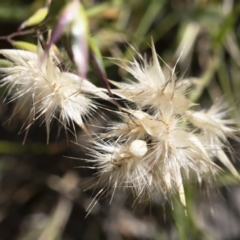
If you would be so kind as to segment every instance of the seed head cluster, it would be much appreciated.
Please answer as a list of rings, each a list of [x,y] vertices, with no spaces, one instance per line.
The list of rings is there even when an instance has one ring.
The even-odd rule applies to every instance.
[[[104,133],[90,140],[91,145],[88,152],[91,157],[87,161],[94,163],[99,179],[97,183],[103,186],[95,198],[99,198],[104,194],[113,193],[118,189],[130,190],[138,201],[151,199],[154,194],[161,194],[170,200],[172,195],[177,193],[183,205],[186,205],[184,189],[184,182],[195,180],[199,182],[212,180],[220,169],[216,164],[216,159],[224,165],[239,179],[238,174],[225,151],[230,149],[229,138],[235,138],[237,130],[234,126],[234,121],[228,117],[228,108],[222,101],[218,101],[208,110],[196,110],[195,105],[188,97],[191,83],[189,79],[177,79],[173,68],[168,75],[164,73],[159,63],[155,49],[152,44],[152,60],[148,61],[141,56],[139,61],[135,60],[121,65],[131,76],[131,80],[124,82],[109,81],[116,87],[112,91],[113,95],[124,100],[126,104],[116,112],[120,120],[109,125]],[[98,106],[92,98],[110,99],[106,92],[94,85],[89,81],[69,72],[62,71],[59,65],[59,60],[52,49],[44,59],[44,53],[39,43],[37,53],[20,50],[0,50],[0,53],[13,63],[12,67],[0,68],[2,76],[1,86],[6,88],[9,101],[16,101],[15,113],[23,110],[27,111],[27,119],[24,127],[27,131],[33,122],[40,118],[46,123],[47,132],[49,136],[51,121],[56,118],[65,127],[74,122],[85,130],[84,117],[98,110]]]
[[[224,151],[229,147],[228,138],[234,138],[237,130],[233,127],[235,122],[228,117],[227,107],[220,100],[208,110],[194,111],[195,104],[187,97],[189,92],[190,80],[184,79],[176,79],[173,68],[168,76],[162,72],[154,46],[152,46],[152,62],[141,57],[140,61],[134,60],[127,65],[123,64],[123,68],[133,77],[126,82],[110,82],[117,88],[112,90],[114,94],[126,101],[126,105],[118,113],[120,121],[112,123],[101,137],[105,138],[94,141],[95,148],[90,151],[98,170],[99,180],[103,185],[101,194],[112,192],[119,188],[131,190],[137,200],[151,199],[154,194],[161,194],[170,200],[173,194],[178,193],[182,204],[186,205],[184,189],[184,182],[195,180],[199,182],[213,180],[215,175],[221,169],[215,163],[217,159],[223,164],[238,178],[238,174]]]

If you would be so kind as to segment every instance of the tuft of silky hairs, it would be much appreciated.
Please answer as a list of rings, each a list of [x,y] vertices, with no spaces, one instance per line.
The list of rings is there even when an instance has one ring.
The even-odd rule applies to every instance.
[[[1,80],[1,87],[6,87],[7,97],[8,102],[16,102],[15,111],[14,109],[13,115],[20,111],[24,111],[26,114],[26,120],[22,128],[26,131],[25,137],[26,137],[30,127],[38,118],[41,122],[45,122],[47,131],[47,143],[49,140],[50,126],[53,119],[57,119],[66,130],[68,125],[74,122],[87,132],[84,122],[84,118],[93,112],[97,111],[98,106],[94,100],[94,98],[101,98],[106,100],[110,98],[99,88],[86,79],[81,79],[78,75],[61,70],[60,66],[60,62],[52,48],[46,57],[44,57],[44,51],[39,42],[37,52],[32,52],[24,50],[13,50],[15,49],[0,50],[0,54],[12,62],[12,66],[8,67],[0,68]]]
[[[109,125],[104,133],[93,140],[89,153],[90,157],[88,161],[94,163],[98,178],[97,184],[101,187],[94,200],[98,200],[104,195],[109,194],[113,197],[115,190],[122,189],[132,192],[136,201],[147,201],[157,194],[161,194],[170,201],[173,195],[177,193],[183,206],[187,206],[184,188],[184,183],[196,180],[200,184],[204,181],[210,184],[222,168],[216,164],[217,160],[223,164],[233,175],[239,179],[239,175],[225,152],[231,149],[228,138],[237,139],[238,132],[234,120],[229,117],[227,105],[221,100],[217,101],[209,110],[195,110],[196,104],[189,99],[188,94],[195,89],[189,88],[192,84],[190,79],[177,79],[173,68],[169,76],[163,73],[155,48],[152,42],[152,60],[148,61],[140,55],[140,62],[134,58],[131,62],[120,64],[130,75],[127,81],[121,82],[110,81],[116,88],[112,89],[112,93],[126,101],[124,107],[117,112],[120,120]],[[93,201],[89,209],[95,205]]]

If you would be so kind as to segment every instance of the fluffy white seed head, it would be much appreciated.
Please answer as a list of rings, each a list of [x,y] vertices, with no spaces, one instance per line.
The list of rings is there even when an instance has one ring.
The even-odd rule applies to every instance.
[[[205,137],[209,144],[215,141],[216,143],[220,141],[223,142],[227,142],[227,137],[234,138],[236,137],[237,130],[234,126],[236,122],[232,119],[228,117],[228,107],[224,102],[219,100],[209,109],[208,110],[194,111],[190,110],[186,112],[186,115],[189,121],[193,124],[198,128],[201,129]]]
[[[13,67],[1,68],[0,71],[2,75],[1,86],[8,86],[7,94],[10,100],[8,101],[16,101],[16,105],[15,112],[22,110],[28,111],[27,115],[28,118],[25,124],[26,130],[37,118],[43,118],[46,123],[47,133],[49,138],[50,124],[55,117],[58,121],[65,126],[73,121],[85,130],[85,126],[82,119],[97,107],[91,99],[93,96],[108,99],[108,96],[100,89],[85,79],[80,79],[77,75],[67,72],[63,72],[58,66],[58,61],[53,51],[45,58],[43,58],[43,51],[39,44],[37,53],[20,50],[0,50],[0,54],[4,55],[8,59],[13,63]]]
[[[102,135],[107,141],[101,141],[101,147],[97,146],[97,150],[92,150],[100,178],[105,185],[114,189],[119,188],[130,189],[138,200],[149,198],[154,194],[161,194],[170,200],[173,194],[178,193],[182,204],[186,205],[184,186],[185,182],[194,180],[199,182],[206,181],[210,183],[221,168],[214,163],[217,158],[238,178],[240,177],[223,149],[229,146],[227,138],[234,138],[237,132],[234,126],[234,121],[228,117],[225,105],[220,102],[216,103],[208,110],[194,111],[194,105],[187,96],[188,87],[191,79],[175,80],[174,68],[170,77],[165,76],[158,61],[154,47],[152,47],[153,53],[153,59],[149,62],[142,58],[142,64],[134,60],[127,66],[122,66],[135,78],[125,83],[112,82],[117,88],[112,91],[117,95],[131,103],[119,113],[121,121],[117,123],[112,123],[107,132]],[[115,164],[121,162],[119,169]],[[102,152],[99,155],[98,149]]]
[[[150,181],[147,176],[148,167],[143,159],[148,150],[146,141],[140,140],[136,140],[128,144],[117,144],[113,142],[104,142],[100,140],[98,142],[94,142],[95,148],[91,151],[91,155],[94,161],[99,172],[98,174],[100,178],[98,182],[106,188],[105,192],[109,193],[114,192],[117,188],[126,189],[131,189],[131,190],[135,196],[140,196],[143,191],[147,191],[147,185],[150,184],[145,181]]]
[[[186,96],[188,85],[183,82],[176,81],[176,77],[172,69],[170,76],[165,76],[158,61],[157,55],[155,49],[153,44],[152,47],[152,61],[148,61],[142,57],[139,63],[135,58],[129,65],[125,65],[121,66],[135,79],[126,81],[122,83],[111,81],[111,83],[119,89],[113,90],[116,95],[133,102],[142,108],[150,108],[158,113],[161,111],[163,106],[167,108],[173,109],[175,113],[181,114],[191,106],[193,105],[192,103]]]

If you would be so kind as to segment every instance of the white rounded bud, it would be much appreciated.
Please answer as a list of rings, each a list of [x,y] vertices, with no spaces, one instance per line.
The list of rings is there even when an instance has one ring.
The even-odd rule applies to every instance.
[[[140,157],[144,156],[146,153],[148,149],[147,146],[146,142],[142,140],[135,140],[130,144],[129,151],[129,152],[135,156]]]

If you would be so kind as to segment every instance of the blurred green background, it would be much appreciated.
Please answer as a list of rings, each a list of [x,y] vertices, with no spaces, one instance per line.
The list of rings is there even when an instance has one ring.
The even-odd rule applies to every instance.
[[[190,239],[198,239],[235,240],[240,239],[240,189],[236,180],[228,173],[221,174],[209,193],[204,186],[186,185],[188,216],[186,216],[176,196],[173,206],[169,206],[162,195],[150,203],[142,204],[132,209],[132,198],[125,192],[117,192],[110,206],[108,197],[100,201],[86,218],[86,208],[96,194],[95,190],[83,191],[95,181],[90,179],[94,171],[75,168],[86,164],[80,161],[62,156],[85,158],[85,152],[81,145],[85,145],[83,133],[78,129],[78,145],[71,142],[76,140],[70,136],[67,140],[63,130],[59,133],[57,123],[52,125],[50,145],[46,145],[46,136],[44,126],[33,125],[24,146],[22,142],[25,135],[19,132],[24,121],[24,115],[19,112],[8,122],[15,104],[6,105],[3,94],[1,98],[0,123],[0,240],[18,239],[23,240],[85,240],[161,239],[165,240]],[[218,98],[224,96],[232,108],[232,115],[239,125],[240,114],[239,109],[240,77],[240,2],[236,0],[117,0],[109,1],[83,0],[82,2],[89,16],[90,32],[96,39],[103,56],[130,59],[132,55],[131,46],[150,57],[151,36],[155,43],[157,52],[168,65],[173,67],[180,56],[176,72],[179,77],[191,77],[196,87],[190,96],[195,101],[199,101],[202,107],[207,107]],[[20,24],[45,4],[45,0],[0,0],[0,36],[5,36],[17,31]],[[39,28],[43,34],[56,23],[60,10],[68,2],[53,0],[46,21]],[[103,58],[108,79],[121,80],[126,75],[107,58]],[[37,38],[35,34],[14,37],[14,39],[37,44]],[[90,67],[88,76],[95,84],[102,85],[95,72]],[[0,40],[0,49],[13,47],[5,40]],[[60,51],[64,51],[64,37],[58,44]],[[238,160],[239,145],[232,141]],[[99,120],[103,126],[108,121]],[[234,164],[239,170],[239,161]]]

